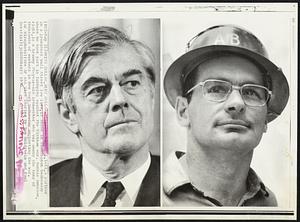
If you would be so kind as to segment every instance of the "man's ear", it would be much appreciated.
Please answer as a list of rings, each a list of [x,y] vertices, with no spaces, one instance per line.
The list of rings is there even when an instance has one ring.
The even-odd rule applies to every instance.
[[[70,131],[76,134],[79,132],[79,129],[76,117],[73,111],[70,110],[65,104],[62,100],[63,99],[60,99],[56,100],[56,101],[59,113],[60,116],[64,123]]]
[[[179,95],[176,99],[176,103],[175,106],[177,118],[178,121],[181,126],[188,127],[190,124],[188,112],[188,103],[187,98],[180,96]]]

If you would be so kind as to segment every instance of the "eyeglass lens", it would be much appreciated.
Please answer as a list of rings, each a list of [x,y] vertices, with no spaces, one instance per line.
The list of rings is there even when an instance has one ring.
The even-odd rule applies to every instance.
[[[224,101],[231,92],[232,90],[232,84],[228,82],[218,81],[206,81],[203,86],[204,94],[209,100],[220,102],[220,101]],[[244,85],[239,90],[245,103],[248,105],[253,106],[260,106],[265,104],[268,99],[268,92],[265,88],[253,85]]]

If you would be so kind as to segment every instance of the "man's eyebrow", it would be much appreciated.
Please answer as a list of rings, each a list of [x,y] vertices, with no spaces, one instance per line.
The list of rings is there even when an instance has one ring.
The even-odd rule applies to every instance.
[[[127,71],[122,74],[122,76],[126,78],[127,77],[137,74],[142,74],[142,71],[141,71],[137,69],[131,69]]]
[[[92,85],[96,83],[106,83],[109,81],[105,78],[97,77],[92,77],[88,78],[83,84],[82,83],[81,90],[84,91]],[[142,74],[142,71],[141,71],[137,69],[131,69],[126,71],[121,75],[126,78],[130,76],[138,74]]]
[[[89,78],[82,84],[81,89],[83,91],[84,91],[92,85],[96,83],[106,83],[107,81],[108,80],[100,77],[91,77]]]

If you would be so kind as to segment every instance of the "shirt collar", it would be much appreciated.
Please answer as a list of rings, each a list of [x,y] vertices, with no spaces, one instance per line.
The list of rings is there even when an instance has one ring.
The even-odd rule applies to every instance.
[[[178,151],[169,155],[165,162],[165,166],[163,170],[163,176],[164,174],[163,181],[163,188],[165,193],[169,195],[171,194],[174,189],[185,184],[190,183],[190,181],[183,168],[179,161],[178,157],[176,155],[180,156],[180,155],[184,153]]]
[[[189,178],[184,169],[184,167],[186,159],[184,157],[185,152],[177,151],[173,153],[166,159],[164,170],[164,174],[163,188],[166,194],[170,195],[175,189],[185,184],[187,184],[191,183]],[[259,190],[263,191],[265,196],[269,195],[264,185],[260,179],[252,168],[249,169],[247,180],[247,188],[248,192],[243,196],[245,197],[241,199],[245,200],[248,199],[254,196]],[[179,158],[183,158],[183,162],[180,161]]]
[[[107,179],[98,171],[96,167],[94,167],[83,155],[82,164],[82,171],[81,188],[81,192],[82,200],[81,200],[84,206],[88,206],[91,202],[95,196],[98,191],[106,181]]]
[[[243,205],[246,201],[252,198],[260,191],[267,197],[269,196],[269,195],[264,185],[260,179],[252,168],[250,168],[248,173],[247,180],[247,191],[243,196],[239,202],[238,205],[239,206]]]
[[[84,198],[83,202],[87,203],[87,206],[91,202],[100,188],[108,180],[83,156],[82,165],[82,178],[81,193],[83,194]],[[150,153],[148,153],[147,160],[137,169],[128,175],[119,180],[132,201],[133,203],[135,200],[141,184],[150,166],[151,160]]]

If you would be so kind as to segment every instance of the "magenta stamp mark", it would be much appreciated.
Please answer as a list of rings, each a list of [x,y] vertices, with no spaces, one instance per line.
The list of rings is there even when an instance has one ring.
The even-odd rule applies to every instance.
[[[16,149],[15,158],[15,192],[18,193],[22,192],[24,185],[24,160],[23,160],[25,152],[24,140],[25,128],[25,116],[24,112],[25,106],[25,89],[23,85],[21,83],[20,87],[20,91],[18,99],[18,108],[16,126],[16,140],[15,145]]]
[[[46,108],[44,112],[43,110],[43,117],[42,128],[43,138],[42,151],[43,155],[48,155],[48,150],[49,152],[48,147],[48,111]]]

